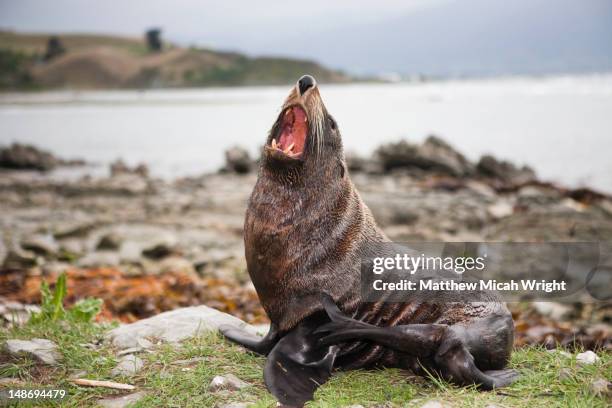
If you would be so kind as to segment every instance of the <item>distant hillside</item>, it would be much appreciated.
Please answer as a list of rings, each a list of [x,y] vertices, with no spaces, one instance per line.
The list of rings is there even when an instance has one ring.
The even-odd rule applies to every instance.
[[[312,61],[285,58],[269,57],[252,58],[238,53],[222,52],[207,49],[185,48],[169,45],[159,52],[149,52],[143,39],[93,35],[57,35],[65,52],[47,61],[44,57],[50,35],[13,33],[0,31],[0,89],[35,89],[58,88],[83,89],[186,87],[201,86],[271,85],[291,83],[305,73],[310,73],[322,82],[345,82],[350,79],[342,73],[328,69]]]

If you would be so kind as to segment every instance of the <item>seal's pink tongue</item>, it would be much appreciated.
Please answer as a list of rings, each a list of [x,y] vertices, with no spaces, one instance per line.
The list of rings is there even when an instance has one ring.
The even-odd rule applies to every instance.
[[[289,149],[293,155],[299,155],[303,153],[307,132],[307,119],[306,114],[302,108],[298,106],[296,106],[287,110],[283,118],[282,126],[278,146],[282,150]]]

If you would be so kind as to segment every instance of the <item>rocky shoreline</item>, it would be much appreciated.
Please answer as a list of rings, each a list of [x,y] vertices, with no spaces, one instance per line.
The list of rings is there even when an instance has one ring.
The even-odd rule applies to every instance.
[[[3,170],[0,179],[0,234],[0,295],[11,301],[36,304],[41,279],[52,280],[62,271],[69,271],[69,302],[85,296],[98,296],[105,300],[104,317],[132,321],[182,306],[205,304],[233,314],[251,323],[264,323],[265,318],[248,278],[243,253],[242,228],[247,199],[256,180],[257,163],[238,147],[226,153],[227,163],[223,171],[198,177],[164,181],[150,177],[145,166],[133,169],[120,162],[114,163],[109,176],[101,178],[85,177],[75,180],[58,180],[44,173],[18,170]],[[608,195],[587,189],[568,189],[539,181],[531,169],[486,156],[474,164],[440,138],[430,137],[421,146],[404,142],[382,146],[369,159],[346,154],[352,179],[381,226],[391,239],[398,242],[435,241],[563,242],[612,241],[612,200]],[[567,342],[582,336],[582,340],[609,347],[612,310],[609,304],[535,307],[516,310],[517,327],[523,327],[517,344]]]

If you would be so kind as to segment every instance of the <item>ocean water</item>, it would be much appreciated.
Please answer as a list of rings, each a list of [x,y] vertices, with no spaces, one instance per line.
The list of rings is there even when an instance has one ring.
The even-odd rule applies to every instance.
[[[336,117],[347,150],[369,155],[379,144],[404,138],[418,143],[431,133],[441,136],[471,159],[476,160],[485,153],[533,167],[542,179],[570,186],[589,186],[612,193],[612,74],[606,75],[447,81],[423,83],[323,85],[320,90],[327,108]],[[109,162],[121,157],[129,163],[146,162],[154,175],[169,178],[214,171],[223,164],[225,149],[232,145],[243,145],[256,155],[288,92],[288,86],[220,89],[188,89],[182,90],[16,93],[0,94],[0,146],[15,142],[32,143],[67,158],[83,158],[98,165],[91,171],[105,171]]]

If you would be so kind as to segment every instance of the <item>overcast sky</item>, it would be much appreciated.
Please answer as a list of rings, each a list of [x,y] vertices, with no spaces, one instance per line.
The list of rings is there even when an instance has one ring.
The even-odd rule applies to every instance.
[[[532,74],[611,71],[612,65],[612,0],[313,0],[303,1],[240,0],[230,1],[184,0],[0,0],[0,28],[32,32],[56,32],[102,33],[141,36],[147,28],[161,27],[163,38],[182,45],[195,45],[242,52],[252,55],[273,55],[313,59],[328,66],[359,74],[390,73],[440,75]]]
[[[293,33],[336,28],[344,26],[382,21],[421,8],[435,6],[452,0],[312,0],[302,3],[296,1],[244,0],[226,1],[188,0],[0,0],[0,27],[21,31],[56,32],[89,32],[139,35],[149,26],[162,26],[166,38],[182,43],[237,49],[248,52],[257,52],[261,50],[249,49],[266,37],[284,35],[289,31]]]

